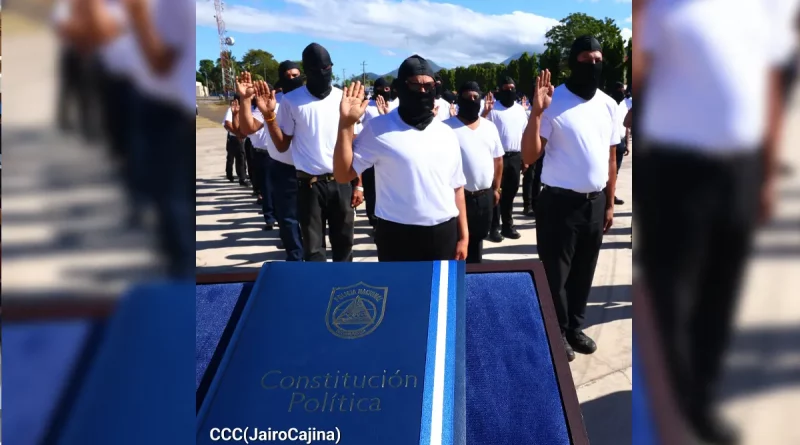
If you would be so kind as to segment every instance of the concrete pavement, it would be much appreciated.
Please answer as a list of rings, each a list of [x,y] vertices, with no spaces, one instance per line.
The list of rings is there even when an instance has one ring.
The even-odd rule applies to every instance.
[[[587,333],[598,342],[598,351],[592,356],[579,356],[571,365],[573,377],[584,412],[585,421],[593,444],[623,445],[630,442],[632,317],[631,190],[631,159],[626,157],[618,182],[618,196],[627,203],[617,206],[613,228],[605,238],[598,263],[587,315]],[[225,132],[221,127],[199,129],[196,135],[196,206],[196,249],[198,273],[251,270],[257,270],[264,261],[284,260],[285,254],[278,248],[278,231],[262,232],[263,221],[250,190],[225,180]],[[484,248],[486,261],[537,259],[535,219],[520,217],[515,219],[522,238],[496,244],[485,241]],[[375,246],[368,235],[369,227],[362,206],[358,209],[355,232],[355,261],[377,261]],[[521,194],[515,204],[519,213],[522,207]]]

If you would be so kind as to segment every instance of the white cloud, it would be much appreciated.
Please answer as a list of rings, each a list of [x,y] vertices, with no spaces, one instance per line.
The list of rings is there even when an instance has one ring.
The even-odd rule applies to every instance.
[[[628,17],[623,21],[626,23],[632,23],[632,16],[630,16]]]
[[[621,35],[624,41],[626,41],[626,42],[632,38],[632,30],[628,28],[624,28],[622,29],[621,30]]]
[[[312,38],[322,38],[340,41],[362,42],[388,51],[390,49],[408,55],[415,53],[445,65],[464,65],[489,61],[500,62],[509,56],[523,51],[542,50],[546,41],[545,34],[550,28],[558,24],[558,20],[525,12],[494,15],[483,14],[458,5],[431,2],[424,0],[353,0],[346,2],[338,0],[285,0],[291,7],[289,12],[265,10],[243,5],[226,5],[224,17],[229,34],[279,32],[303,34]],[[213,1],[196,0],[196,25],[216,28]]]
[[[393,57],[391,56],[396,56],[396,52],[395,54],[393,51],[386,49],[382,49],[381,52],[382,55]]]

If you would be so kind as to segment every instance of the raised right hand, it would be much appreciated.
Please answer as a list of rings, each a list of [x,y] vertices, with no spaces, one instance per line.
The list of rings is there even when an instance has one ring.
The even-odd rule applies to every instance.
[[[340,106],[340,127],[349,127],[355,125],[361,118],[364,114],[369,101],[364,98],[364,87],[359,80],[344,89]]]
[[[376,99],[375,98],[377,108],[380,115],[386,114],[389,112],[388,105],[383,97],[383,96],[378,95]]]
[[[277,101],[275,95],[275,91],[270,89],[266,81],[255,81],[255,103],[260,112],[264,115],[274,112],[277,106]]]
[[[488,93],[485,99],[484,112],[486,113],[490,112],[493,108],[493,107],[495,100],[493,95],[490,91],[490,93]]]
[[[545,69],[535,80],[535,84],[534,97],[531,103],[531,113],[537,116],[539,116],[550,106],[554,92],[554,88],[551,82],[551,74],[549,70]]]
[[[252,80],[250,73],[245,71],[245,72],[240,73],[239,77],[236,83],[237,94],[239,95],[241,99],[251,99],[256,93]]]

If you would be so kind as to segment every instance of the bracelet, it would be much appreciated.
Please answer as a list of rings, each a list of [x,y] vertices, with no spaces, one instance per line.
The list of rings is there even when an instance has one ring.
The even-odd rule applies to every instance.
[[[361,186],[357,186],[356,185],[355,190],[359,192],[364,192],[364,188]]]
[[[267,119],[264,121],[268,123],[274,121],[276,119],[277,115],[275,114],[273,114],[273,117],[269,119]]]

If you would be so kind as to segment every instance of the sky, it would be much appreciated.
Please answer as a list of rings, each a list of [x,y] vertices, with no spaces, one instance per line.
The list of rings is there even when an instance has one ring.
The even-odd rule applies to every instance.
[[[447,68],[485,62],[499,63],[511,56],[522,52],[541,50],[545,41],[545,33],[561,19],[574,12],[582,12],[600,19],[607,17],[615,19],[627,39],[631,36],[631,0],[325,0],[224,0],[223,17],[228,35],[236,40],[231,52],[239,59],[250,49],[263,49],[273,54],[276,60],[300,60],[303,48],[313,41],[321,44],[331,53],[335,75],[349,77],[363,71],[384,75],[397,68],[407,56],[417,54]],[[197,60],[218,58],[220,49],[213,0],[196,0],[196,24]]]

